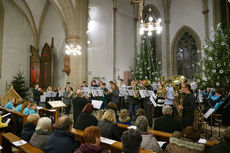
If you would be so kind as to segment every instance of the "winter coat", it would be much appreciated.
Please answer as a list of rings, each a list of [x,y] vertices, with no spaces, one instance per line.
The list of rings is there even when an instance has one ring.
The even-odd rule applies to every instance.
[[[35,131],[30,140],[30,143],[34,146],[38,148],[43,149],[47,141],[50,136],[51,135],[49,131]]]
[[[230,151],[230,143],[228,143],[223,141],[221,142],[220,143],[215,145],[210,148],[209,153],[229,153]]]
[[[34,124],[30,123],[25,123],[24,127],[21,134],[21,138],[26,141],[29,142],[32,136],[35,131],[36,126]]]
[[[79,116],[74,126],[74,128],[78,129],[83,131],[86,127],[93,126],[97,126],[98,120],[91,114],[87,112],[82,112]]]
[[[160,117],[155,119],[154,126],[154,130],[157,130],[165,132],[172,133],[175,131],[180,131],[182,130],[182,126],[180,121],[176,119],[169,115],[164,115]]]
[[[75,135],[69,132],[63,130],[57,129],[55,129],[54,133],[50,136],[43,150],[44,152],[45,153],[72,153],[80,146],[80,142],[75,138]]]
[[[130,125],[131,125],[130,117],[128,116],[120,117],[122,116],[119,117],[117,122],[121,124]]]
[[[163,153],[163,151],[160,147],[157,140],[155,139],[153,135],[147,132],[141,132],[142,140],[141,144],[141,148],[146,149],[144,150],[148,150],[158,153]]]
[[[101,146],[96,146],[88,144],[81,144],[81,146],[73,152],[76,153],[110,153],[107,151],[102,149]]]
[[[192,142],[191,140],[184,138],[179,139],[177,138],[171,137],[170,139],[170,143],[167,145],[165,153],[203,153],[205,149],[205,145],[204,144],[200,144],[195,142]]]
[[[87,103],[87,99],[82,97],[76,97],[72,99],[73,111],[73,120],[76,121],[78,117],[82,111],[82,110]]]
[[[121,133],[119,128],[116,123],[112,122],[113,121],[108,121],[104,119],[104,120],[99,121],[98,124],[99,129],[100,127],[101,132],[101,136],[104,137],[115,140],[120,141],[121,139]]]

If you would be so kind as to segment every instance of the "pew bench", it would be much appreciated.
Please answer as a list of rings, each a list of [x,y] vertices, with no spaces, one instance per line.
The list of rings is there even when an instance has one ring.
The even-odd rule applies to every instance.
[[[1,151],[3,153],[12,153],[12,146],[13,146],[19,150],[20,152],[27,153],[43,153],[43,151],[27,142],[26,144],[20,146],[16,146],[12,143],[16,141],[22,140],[22,139],[10,132],[7,133],[3,134],[2,135],[2,144],[1,144],[3,148]]]
[[[101,144],[100,144],[103,149],[107,150],[111,150],[111,153],[121,153],[123,149],[122,147],[122,143],[117,141],[116,142],[110,145],[110,144],[105,143],[101,142]],[[82,143],[84,143],[83,135],[83,131],[79,130],[73,128],[71,132],[71,133],[75,135],[78,140]],[[154,152],[146,150],[143,150],[143,149],[139,152],[142,153],[154,153]]]

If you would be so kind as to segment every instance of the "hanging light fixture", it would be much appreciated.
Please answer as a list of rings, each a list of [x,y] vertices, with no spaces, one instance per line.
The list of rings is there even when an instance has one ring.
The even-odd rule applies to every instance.
[[[76,56],[77,55],[81,55],[81,47],[82,46],[78,45],[78,42],[80,38],[77,36],[68,36],[70,37],[66,37],[65,40],[66,40],[65,53],[68,55],[72,55]]]
[[[153,13],[151,8],[149,8],[148,12],[145,18],[144,17],[144,21],[143,18],[141,19],[140,28],[140,34],[143,35],[146,31],[147,33],[148,36],[152,36],[152,35],[155,30],[157,34],[160,34],[162,30],[161,23],[161,19],[159,18],[157,19]],[[144,13],[139,13],[142,14]],[[142,9],[141,11],[143,11]]]

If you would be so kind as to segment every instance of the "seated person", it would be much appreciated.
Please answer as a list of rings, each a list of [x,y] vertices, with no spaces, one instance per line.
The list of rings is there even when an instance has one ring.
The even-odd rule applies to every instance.
[[[117,104],[113,102],[109,102],[107,106],[107,109],[111,109],[114,110],[116,117],[117,120],[118,118],[117,112],[118,108]]]
[[[226,128],[223,134],[224,141],[222,141],[218,144],[216,144],[210,148],[209,153],[229,153],[230,151],[230,127]]]
[[[71,133],[73,123],[72,119],[68,116],[62,116],[56,121],[55,125],[55,129],[54,132],[49,138],[47,141],[43,150],[46,153],[72,153],[80,146],[80,142],[76,139],[74,134]]]
[[[210,102],[211,106],[215,106],[216,103],[220,102],[220,101],[222,98],[221,94],[222,90],[219,89],[215,90],[215,94],[210,97],[211,103]]]
[[[172,115],[173,111],[171,106],[165,105],[162,109],[163,116],[155,119],[154,126],[154,128],[152,129],[165,132],[173,133],[175,131],[180,131],[182,130],[182,126],[180,121],[172,117]]]
[[[144,116],[139,116],[137,119],[135,124],[138,130],[139,130],[142,137],[141,148],[146,149],[144,150],[148,150],[159,153],[163,153],[163,151],[160,147],[157,141],[154,137],[153,134],[149,133],[148,132],[148,121],[146,117]]]
[[[16,105],[15,111],[20,112],[21,109],[23,104],[25,101],[26,100],[20,100],[19,102],[18,100],[17,107]]]
[[[21,138],[26,141],[29,142],[32,136],[35,131],[36,126],[38,121],[40,118],[41,117],[37,114],[32,114],[27,117],[27,121],[24,125],[24,127],[21,133]]]
[[[116,123],[117,123],[116,120],[116,116],[114,110],[110,109],[108,109],[104,114],[102,117],[102,118],[98,123],[98,127],[100,128],[102,137],[104,137],[115,140],[120,141],[121,136],[121,132],[119,128]]]
[[[129,125],[131,125],[131,123],[129,115],[127,109],[124,109],[120,110],[119,118],[118,119],[118,123]]]
[[[140,116],[146,116],[146,113],[144,109],[140,108],[137,110],[137,117]]]
[[[200,134],[199,130],[192,127],[193,126],[187,126],[182,132],[181,137],[180,134],[177,134],[177,137],[171,137],[169,141],[170,143],[167,145],[165,153],[185,153],[189,152],[194,153],[203,153],[205,149],[205,145],[203,144],[199,144],[198,141],[200,138]],[[177,130],[176,132],[178,133]]]
[[[14,110],[15,98],[11,98],[11,100],[3,107],[11,110]]]
[[[31,144],[36,147],[40,149],[43,149],[47,141],[51,134],[50,132],[51,128],[51,119],[47,117],[43,117],[39,119],[37,125],[35,129],[35,131],[30,140],[30,144]]]
[[[37,104],[33,102],[29,102],[29,103],[25,109],[24,107],[23,113],[27,115],[34,114],[37,112]]]
[[[87,127],[92,126],[97,126],[98,120],[91,114],[93,110],[93,105],[89,103],[87,104],[86,104],[82,111],[82,112],[79,116],[74,126],[74,128],[81,130],[83,130]]]
[[[122,139],[123,153],[139,153],[141,148],[142,137],[140,133],[137,131],[133,129],[132,129],[125,131],[122,135]]]
[[[100,145],[100,139],[101,135],[100,130],[98,127],[94,126],[89,126],[91,127],[87,127],[84,131],[84,135],[83,136],[85,144],[81,144],[81,145],[78,149],[73,152],[75,153],[109,153],[108,151],[104,150],[103,149]]]

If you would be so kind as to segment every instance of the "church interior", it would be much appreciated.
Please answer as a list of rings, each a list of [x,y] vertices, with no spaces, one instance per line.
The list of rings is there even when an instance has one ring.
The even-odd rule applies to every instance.
[[[122,153],[162,153],[197,152],[224,153],[230,152],[230,27],[230,0],[0,0],[0,103],[0,152],[5,153],[13,152],[78,153],[96,153]],[[27,138],[29,125],[33,127],[33,133]],[[61,133],[66,142],[62,142],[57,135]],[[72,134],[71,141],[66,139]]]

